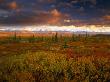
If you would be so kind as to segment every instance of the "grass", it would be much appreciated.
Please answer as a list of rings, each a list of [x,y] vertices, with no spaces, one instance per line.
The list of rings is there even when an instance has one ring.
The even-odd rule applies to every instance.
[[[103,35],[87,36],[81,35],[64,36],[59,36],[58,33],[54,35],[47,37],[37,37],[33,35],[34,36],[26,37],[17,37],[15,33],[14,36],[13,36],[6,38],[1,38],[0,41],[1,45],[0,46],[0,82],[110,82],[110,60],[109,62],[110,56],[110,36],[108,35]]]

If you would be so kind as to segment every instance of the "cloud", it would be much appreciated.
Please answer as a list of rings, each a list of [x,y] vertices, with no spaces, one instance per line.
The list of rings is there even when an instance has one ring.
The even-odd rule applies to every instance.
[[[38,0],[38,2],[43,3],[53,3],[57,1],[55,0]]]
[[[18,6],[16,2],[14,1],[8,4],[8,8],[14,10],[18,8]]]
[[[9,12],[5,10],[1,9],[0,8],[0,13],[1,15],[5,15],[9,14]]]
[[[34,15],[33,16],[29,16],[27,19],[23,19],[19,21],[23,23],[29,22],[27,23],[41,24],[56,24],[62,19],[62,15],[58,10],[54,9],[53,10],[46,12],[47,11],[42,11],[38,12],[40,11],[35,11]]]
[[[64,24],[83,24],[108,24],[110,20],[110,15],[107,13],[110,13],[109,9],[104,7],[102,10],[98,5],[98,0],[12,0],[0,0],[0,13],[2,13],[6,15],[6,16],[8,15],[9,16],[4,18],[4,19],[0,19],[0,22],[4,21],[4,23],[15,23],[30,24],[28,23],[35,24],[50,24],[54,25],[61,24],[63,25]],[[68,22],[65,23],[64,20],[72,20],[72,21],[68,23]],[[99,5],[103,6],[103,4],[99,4]],[[14,9],[14,13],[13,11]],[[3,18],[3,14],[2,17]],[[106,15],[107,14],[109,15]],[[94,19],[95,18],[97,19]]]
[[[49,24],[53,24],[58,23],[59,20],[60,22],[61,17],[61,13],[57,10],[55,9],[51,11],[50,14],[51,17],[48,19],[47,23]]]
[[[96,5],[97,1],[95,0],[86,0],[89,1],[95,5]]]
[[[27,23],[31,22],[29,23],[40,24],[47,24],[54,25],[58,25],[64,23],[61,21],[65,21],[63,20],[69,17],[67,14],[64,14],[62,13],[56,9],[51,10],[46,12],[47,11],[36,11],[34,14],[36,15],[31,16],[26,19],[20,20],[20,22],[24,23],[29,22]]]
[[[50,11],[50,16],[52,17],[49,18],[47,23],[50,24],[59,24],[63,22],[61,21],[65,21],[63,20],[69,17],[67,14],[64,14],[60,12],[56,9],[52,9],[54,10]]]
[[[110,15],[106,15],[102,17],[104,18],[102,19],[110,21]]]
[[[0,0],[0,3],[3,3],[4,1],[5,0]]]
[[[51,15],[57,17],[61,16],[61,14],[57,9],[53,9],[50,13]]]
[[[54,10],[46,11],[40,11],[42,10],[38,11],[40,10],[36,11],[32,11],[34,12],[29,14],[28,12],[24,12],[14,13],[14,15],[10,17],[6,18],[6,20],[4,20],[4,23],[8,24],[46,24],[55,25],[59,25],[63,23],[62,21],[64,21],[64,19],[68,18],[68,15],[66,14],[61,13],[61,12],[56,9],[52,9]],[[2,22],[3,24],[3,20],[0,20],[0,22]]]
[[[96,5],[97,1],[95,0],[75,0],[79,2],[85,2],[83,3],[87,2],[90,2],[95,5]]]

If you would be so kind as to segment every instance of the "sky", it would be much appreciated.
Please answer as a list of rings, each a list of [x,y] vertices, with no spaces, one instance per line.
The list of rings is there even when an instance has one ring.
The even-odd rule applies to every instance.
[[[110,0],[0,0],[0,25],[8,25],[12,24],[17,25],[45,25],[68,26],[73,25],[77,26],[90,25],[109,26],[110,24]]]

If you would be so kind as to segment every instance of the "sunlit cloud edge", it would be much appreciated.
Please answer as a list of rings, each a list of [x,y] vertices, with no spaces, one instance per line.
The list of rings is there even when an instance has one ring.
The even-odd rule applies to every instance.
[[[61,31],[76,32],[84,31],[87,32],[110,32],[110,26],[98,26],[92,25],[78,26],[71,25],[69,26],[59,26],[45,25],[35,25],[31,26],[33,25],[29,26],[31,25],[26,26],[22,26],[18,25],[20,26],[0,26],[0,31],[25,31],[34,32],[41,31],[39,32],[46,31]]]

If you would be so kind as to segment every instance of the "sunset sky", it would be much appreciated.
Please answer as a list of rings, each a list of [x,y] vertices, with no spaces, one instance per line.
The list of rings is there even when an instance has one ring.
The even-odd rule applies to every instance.
[[[0,0],[0,25],[8,25],[12,24],[17,25],[46,25],[63,26],[69,26],[73,25],[78,26],[90,25],[107,26],[107,27],[110,26],[110,0]]]

